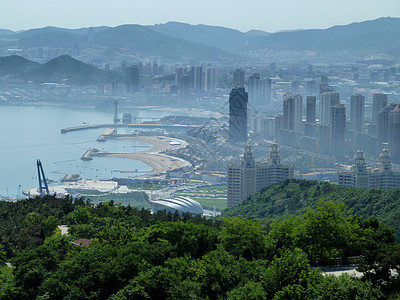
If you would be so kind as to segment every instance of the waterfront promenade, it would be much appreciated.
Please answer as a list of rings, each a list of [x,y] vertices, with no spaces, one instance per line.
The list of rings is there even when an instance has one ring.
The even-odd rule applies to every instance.
[[[160,153],[167,150],[182,148],[187,147],[187,142],[179,139],[173,138],[149,136],[127,136],[123,137],[112,137],[118,139],[135,140],[144,142],[152,145],[154,149],[132,153],[94,153],[94,156],[116,157],[121,158],[138,160],[143,162],[150,166],[153,170],[148,174],[157,174],[171,170],[178,169],[186,166],[190,168],[191,164],[188,161]]]
[[[72,127],[65,128],[61,129],[61,133],[66,133],[74,131],[103,128],[121,128],[126,127],[131,128],[135,128],[158,129],[181,129],[196,128],[200,126],[196,125],[192,125],[172,124],[155,124],[157,123],[145,124],[141,123],[139,124],[90,124]]]

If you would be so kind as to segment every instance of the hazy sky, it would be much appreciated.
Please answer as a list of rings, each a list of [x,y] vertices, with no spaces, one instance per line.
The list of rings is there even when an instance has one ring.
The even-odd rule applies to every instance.
[[[143,1],[131,0],[0,0],[0,28],[16,30],[52,26],[71,28],[75,28],[104,25],[113,26],[124,24],[137,24],[146,25],[171,21],[177,21],[195,24],[217,25],[246,31],[250,29],[260,29],[272,32],[291,29],[325,28],[338,24],[344,24],[378,18],[383,16],[400,17],[400,0],[281,0],[247,0],[243,1],[231,0],[147,0]]]

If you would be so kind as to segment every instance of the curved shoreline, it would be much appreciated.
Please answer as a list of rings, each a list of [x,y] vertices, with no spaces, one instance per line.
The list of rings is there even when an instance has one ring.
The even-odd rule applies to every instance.
[[[137,160],[148,165],[153,169],[149,172],[145,175],[153,175],[181,168],[186,166],[190,167],[192,165],[188,161],[161,153],[162,151],[183,148],[187,146],[187,142],[174,138],[151,136],[135,136],[129,137],[123,136],[125,137],[110,137],[114,139],[123,139],[141,141],[149,144],[153,146],[153,149],[132,153],[97,153],[96,156],[100,156],[113,157]],[[176,141],[180,143],[180,145],[172,145],[167,141]]]

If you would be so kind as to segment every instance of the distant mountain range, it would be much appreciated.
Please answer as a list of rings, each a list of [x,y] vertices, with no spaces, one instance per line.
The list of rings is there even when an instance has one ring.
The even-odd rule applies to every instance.
[[[171,22],[149,26],[133,25],[125,25],[114,27],[93,27],[95,45],[109,55],[124,53],[128,51],[140,57],[157,57],[169,60],[180,61],[195,59],[204,61],[211,60],[239,55],[246,56],[249,51],[272,49],[277,51],[286,50],[294,50],[298,51],[311,50],[321,53],[344,52],[349,51],[362,54],[388,53],[399,57],[400,41],[400,18],[391,18],[387,17],[368,21],[333,27],[326,29],[299,30],[270,33],[259,30],[251,30],[245,33],[233,29],[216,26],[200,25],[193,25],[176,22]],[[52,27],[46,27],[17,33],[4,29],[0,29],[0,47],[17,47],[25,49],[36,47],[48,47],[71,48],[74,42],[79,42],[82,47],[88,46],[88,28],[74,29],[67,29]]]
[[[195,58],[203,60],[209,60],[233,56],[215,46],[209,46],[173,37],[160,33],[145,26],[135,25],[122,25],[114,28],[106,27],[97,27],[93,28],[95,45],[109,54],[122,53],[127,50],[143,57],[158,57],[166,59],[181,60]],[[23,49],[39,47],[66,48],[72,48],[73,43],[79,42],[82,47],[93,45],[88,45],[88,29],[80,29],[72,30],[54,27],[44,27],[46,28],[33,29],[18,33],[11,33],[5,30],[3,36],[0,30],[0,47],[24,48]]]
[[[163,34],[155,31],[147,27],[138,25],[124,25],[113,28],[109,28],[101,31],[95,34],[96,43],[102,46],[122,48],[127,49],[150,56],[157,56],[176,59],[189,58],[211,59],[224,56],[229,56],[229,54],[216,47],[209,46]]]
[[[209,46],[219,48],[226,51],[237,52],[238,46],[245,45],[252,36],[237,30],[217,26],[197,25],[192,25],[184,23],[174,22],[169,22],[165,24],[159,24],[147,27],[153,30],[166,35],[195,43],[203,44]]]
[[[382,52],[388,52],[400,46],[400,18],[381,18],[374,20],[368,21],[341,26],[336,26],[323,30],[319,29],[311,30],[300,30],[288,32],[280,32],[263,37],[256,37],[249,42],[248,49],[271,48],[281,50],[308,50],[331,51],[359,51]]]
[[[108,83],[122,80],[122,75],[114,72],[105,71],[79,61],[67,55],[60,56],[44,64],[40,64],[26,59],[19,56],[13,55],[14,56],[0,57],[0,75],[8,75],[14,78],[39,83],[61,83],[74,84],[78,85]]]
[[[219,48],[225,51],[235,54],[242,53],[251,50],[269,49],[280,50],[314,50],[323,52],[344,51],[352,51],[372,53],[378,52],[389,53],[393,54],[393,50],[400,48],[400,18],[388,18],[383,18],[340,26],[336,26],[326,29],[298,30],[270,33],[258,30],[253,30],[243,33],[237,30],[216,26],[196,25],[174,22],[149,26],[149,28],[170,36]]]

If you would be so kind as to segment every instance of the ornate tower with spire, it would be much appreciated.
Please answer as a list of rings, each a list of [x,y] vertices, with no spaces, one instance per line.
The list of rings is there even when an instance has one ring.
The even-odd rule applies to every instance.
[[[252,152],[250,142],[250,140],[248,140],[241,160],[242,170],[242,181],[243,197],[244,199],[253,194],[256,193],[256,172],[255,163]]]
[[[228,166],[228,180],[227,189],[228,207],[234,207],[249,196],[259,191],[269,185],[288,179],[294,178],[294,169],[292,164],[282,164],[278,149],[276,142],[271,145],[269,156],[266,162],[257,162],[254,160],[251,148],[250,141],[248,141],[243,154],[240,164],[233,164]]]
[[[359,150],[358,150],[354,157],[354,163],[352,166],[354,181],[354,185],[359,188],[369,188],[370,183],[369,180],[369,174],[367,171],[365,160],[363,155],[363,151]]]
[[[386,148],[384,148],[379,156],[379,164],[378,162],[379,170],[382,172],[391,172],[392,170],[392,164],[390,154],[388,149]]]
[[[392,170],[392,164],[390,154],[388,149],[384,148],[379,156],[378,168],[370,169],[372,168],[367,168],[362,150],[358,150],[354,157],[354,162],[351,171],[340,171],[338,175],[339,179],[339,186],[372,189],[388,189],[400,187],[400,172]]]
[[[281,161],[278,150],[278,146],[276,142],[277,141],[273,141],[272,145],[271,146],[268,159],[268,163],[271,165],[280,165]]]

